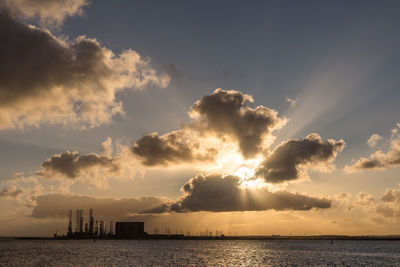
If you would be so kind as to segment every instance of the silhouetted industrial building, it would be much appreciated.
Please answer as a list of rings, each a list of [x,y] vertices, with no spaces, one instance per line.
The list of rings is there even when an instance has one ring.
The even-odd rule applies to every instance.
[[[117,238],[142,238],[145,236],[144,227],[144,222],[116,222],[115,227],[115,234]]]
[[[115,222],[111,221],[108,223],[102,220],[95,220],[93,212],[93,208],[89,210],[88,222],[84,222],[83,209],[77,209],[74,223],[75,228],[73,232],[73,211],[69,209],[68,216],[68,222],[67,235],[63,237],[76,239],[99,238],[119,238],[134,239],[147,237],[147,233],[144,232],[144,222]],[[58,235],[56,234],[53,236],[58,237]]]

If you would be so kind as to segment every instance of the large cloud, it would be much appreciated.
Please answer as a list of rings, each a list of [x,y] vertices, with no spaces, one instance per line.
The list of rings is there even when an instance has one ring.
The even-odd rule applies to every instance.
[[[168,212],[188,212],[209,211],[213,212],[244,211],[277,210],[309,210],[313,208],[322,209],[326,209],[331,207],[331,199],[310,196],[284,191],[271,192],[264,188],[243,188],[239,177],[216,174],[205,176],[200,174],[189,180],[182,188],[183,196],[174,201],[166,198],[158,197],[125,198],[121,199],[103,198],[96,198],[87,196],[65,195],[58,194],[44,195],[36,197],[36,205],[33,210],[31,216],[38,218],[61,216],[65,216],[70,209],[76,209],[80,208],[87,209],[93,208],[98,215],[110,218],[122,218],[136,214],[156,214]]]
[[[199,119],[200,129],[211,131],[222,136],[226,135],[235,139],[239,143],[240,150],[244,157],[251,157],[258,153],[262,147],[265,137],[283,121],[277,117],[278,112],[263,106],[258,106],[254,109],[245,105],[248,103],[252,103],[254,99],[250,96],[240,92],[231,90],[229,91],[218,89],[210,95],[206,95],[202,99],[195,102],[191,109],[191,116],[195,118]]]
[[[211,161],[216,155],[215,147],[208,146],[207,137],[212,136],[223,141],[231,141],[239,146],[239,150],[245,158],[253,157],[267,146],[273,130],[280,127],[284,124],[285,120],[278,118],[276,111],[259,105],[255,108],[247,107],[247,103],[253,102],[252,97],[237,91],[217,89],[212,93],[195,102],[190,111],[190,115],[194,120],[193,122],[183,125],[181,129],[160,136],[155,133],[149,134],[136,141],[132,149],[133,153],[140,157],[145,165],[153,166],[156,165],[166,165],[176,163],[199,161]]]
[[[83,8],[89,4],[89,0],[0,0],[0,5],[4,5],[12,12],[16,15],[25,18],[38,18],[43,25],[53,25],[57,26],[61,25],[68,16],[78,15],[82,14]]]
[[[21,127],[43,123],[56,123],[71,124],[90,127],[109,122],[112,116],[122,112],[122,104],[115,99],[116,93],[126,88],[140,90],[150,84],[162,87],[167,85],[169,78],[165,76],[158,76],[147,60],[143,59],[139,54],[132,50],[126,50],[118,56],[114,55],[112,51],[100,45],[98,41],[81,36],[71,41],[66,41],[54,36],[48,31],[18,22],[7,10],[0,8],[0,38],[4,40],[0,44],[0,129]]]
[[[343,149],[345,144],[343,140],[335,141],[337,140],[330,139],[323,141],[319,135],[315,133],[313,133],[301,140],[289,140],[279,145],[259,166],[256,171],[256,176],[264,178],[267,182],[276,183],[299,179],[307,177],[306,169],[310,167],[317,167],[325,169],[330,168],[332,162],[336,157],[339,152]]]
[[[199,174],[184,185],[181,189],[184,195],[169,206],[167,205],[151,210],[154,212],[162,212],[169,211],[186,212],[209,211],[216,212],[239,211],[283,210],[309,210],[313,208],[323,209],[330,208],[331,204],[331,200],[324,198],[315,197],[284,191],[271,192],[264,188],[246,188],[241,186],[241,181],[239,177],[229,175],[225,176],[218,174],[214,174],[206,176]]]
[[[398,133],[398,128],[392,129],[392,133],[393,133],[389,151],[385,152],[379,150],[369,156],[369,158],[362,157],[358,160],[352,165],[345,167],[345,171],[350,172],[366,170],[386,169],[387,168],[400,166],[400,137]],[[400,127],[400,124],[397,125]]]

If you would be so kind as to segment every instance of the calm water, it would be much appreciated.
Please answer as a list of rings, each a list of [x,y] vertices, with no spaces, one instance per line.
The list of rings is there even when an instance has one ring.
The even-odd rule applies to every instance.
[[[176,240],[98,240],[94,243],[90,240],[0,240],[0,266],[7,266],[400,266],[400,242],[394,241],[335,241],[333,245],[326,241],[250,241],[240,240],[236,241],[218,240],[214,241]]]

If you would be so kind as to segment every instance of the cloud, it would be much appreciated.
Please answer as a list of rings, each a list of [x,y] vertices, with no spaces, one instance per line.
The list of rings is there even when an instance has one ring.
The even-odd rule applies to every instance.
[[[357,198],[355,202],[356,205],[363,206],[370,206],[376,203],[374,196],[371,194],[363,192],[361,192],[357,194]]]
[[[372,134],[368,140],[367,142],[368,146],[370,146],[372,148],[376,146],[378,142],[382,140],[383,138],[383,137],[377,134]]]
[[[323,141],[319,134],[313,133],[301,140],[292,139],[282,143],[269,155],[267,155],[265,160],[259,165],[256,171],[256,176],[264,178],[267,182],[274,183],[279,183],[292,180],[303,179],[308,177],[306,170],[309,168],[315,168],[317,167],[322,170],[326,170],[332,167],[332,163],[335,159],[338,153],[343,150],[345,143],[343,140],[335,141],[337,140],[330,139]]]
[[[132,151],[133,153],[141,158],[144,165],[151,166],[161,165],[178,164],[184,162],[197,162],[195,161],[205,162],[213,160],[218,152],[212,148],[207,148],[204,153],[197,151],[201,143],[194,141],[190,141],[189,137],[181,130],[165,134],[160,136],[156,133],[147,134],[133,144]]]
[[[381,199],[382,201],[387,202],[396,202],[400,204],[400,189],[386,189],[385,193],[384,194]]]
[[[104,217],[108,219],[121,219],[129,216],[132,214],[137,214],[142,212],[159,206],[169,201],[163,198],[152,197],[130,198],[115,199],[111,198],[96,198],[87,196],[53,194],[51,195],[43,195],[36,198],[36,206],[32,209],[31,217],[37,218],[60,217],[66,217],[69,210],[82,209],[87,211],[92,208],[96,216]]]
[[[190,113],[191,117],[198,119],[198,125],[201,129],[211,131],[220,136],[226,135],[233,138],[238,142],[242,155],[247,158],[251,157],[259,153],[263,145],[264,138],[275,129],[283,126],[285,120],[278,118],[278,112],[263,106],[258,106],[255,108],[247,107],[246,104],[254,102],[253,98],[249,95],[237,91],[229,90],[216,89],[211,95],[207,95],[195,102],[191,109]]]
[[[400,219],[400,189],[396,188],[398,189],[387,189],[381,198],[382,202],[376,205],[375,208],[376,213],[382,215],[382,216],[390,219],[390,218],[398,220]]]
[[[253,157],[269,145],[272,138],[271,132],[283,126],[286,120],[278,117],[276,111],[263,106],[258,106],[254,109],[246,105],[253,102],[252,97],[237,91],[217,89],[211,94],[203,97],[203,98],[195,102],[191,108],[189,114],[193,120],[191,123],[182,125],[181,129],[160,136],[156,133],[148,134],[136,141],[132,148],[132,152],[141,158],[144,164],[149,166],[198,161],[211,161],[216,155],[215,144],[209,144],[207,137],[213,137],[221,142],[233,142],[238,145],[240,153],[246,158]]]
[[[112,145],[112,140],[108,137],[102,144],[102,148],[100,153],[93,153],[81,154],[77,151],[67,151],[54,155],[42,162],[40,169],[36,171],[34,176],[30,177],[25,177],[22,175],[17,175],[18,179],[14,178],[9,180],[20,181],[26,181],[30,178],[35,179],[45,179],[47,184],[50,180],[54,183],[59,183],[58,187],[62,188],[68,192],[70,186],[78,182],[104,189],[108,187],[110,179],[119,179],[117,180],[131,179],[136,175],[142,172],[143,170],[137,159],[133,157],[129,147],[117,143]]]
[[[369,158],[362,157],[358,160],[352,165],[346,165],[344,169],[347,172],[355,172],[357,171],[368,170],[385,169],[391,167],[395,167],[400,166],[400,138],[397,132],[397,128],[392,130],[392,139],[390,145],[389,151],[385,152],[379,150],[369,156]]]
[[[49,177],[61,175],[71,179],[76,179],[81,173],[81,172],[89,169],[96,168],[101,169],[107,172],[116,172],[120,169],[116,161],[116,160],[108,156],[91,153],[83,155],[79,155],[78,151],[69,152],[71,151],[67,151],[62,153],[53,155],[53,156],[46,160],[41,164],[41,170],[36,172],[36,175],[44,177]]]
[[[44,123],[71,125],[82,127],[94,127],[104,123],[108,123],[114,115],[123,113],[122,103],[116,100],[116,93],[127,88],[134,90],[141,90],[150,85],[165,87],[169,81],[169,76],[157,75],[155,70],[150,66],[149,60],[143,58],[136,52],[132,50],[126,50],[117,56],[110,50],[101,46],[97,40],[82,36],[70,41],[55,37],[49,31],[24,24],[18,21],[5,9],[0,9],[0,38],[5,41],[0,43],[0,55],[2,59],[0,63],[0,129],[13,128],[22,128],[26,126],[37,126]]]
[[[400,217],[400,206],[398,205],[393,205],[393,203],[380,203],[382,204],[378,204],[375,209],[376,213],[383,216],[383,217],[390,218],[399,219]]]
[[[14,187],[5,187],[7,188],[2,188],[4,189],[0,191],[0,199],[7,198],[15,198],[21,195],[24,191],[22,189],[18,188],[18,189]]]
[[[297,101],[298,100],[287,97],[286,99],[286,103],[287,101],[291,107],[295,107],[297,103]]]
[[[3,182],[9,185],[26,188],[31,190],[29,194],[31,196],[54,193],[70,193],[71,186],[77,184],[81,186],[93,186],[99,189],[108,189],[110,180],[127,180],[132,179],[137,175],[143,176],[143,167],[135,157],[133,157],[129,146],[125,146],[118,142],[113,144],[112,140],[109,136],[103,143],[99,153],[90,152],[92,153],[81,154],[77,151],[66,151],[52,155],[41,163],[40,167],[31,176],[26,176],[22,173],[17,173]],[[25,190],[27,194],[29,190]]]
[[[244,211],[271,210],[311,210],[312,208],[323,209],[331,208],[331,199],[310,196],[284,191],[271,192],[264,188],[253,189],[241,187],[240,178],[235,176],[225,176],[218,174],[214,174],[206,176],[200,174],[190,180],[182,187],[183,196],[174,201],[163,197],[148,197],[115,199],[111,198],[97,198],[86,196],[55,194],[43,195],[35,197],[36,203],[32,211],[31,217],[40,218],[66,216],[68,210],[81,208],[86,209],[94,208],[96,215],[115,219],[116,218],[122,219],[129,216],[141,214],[157,214],[169,212],[188,212],[209,211],[213,212]]]
[[[335,196],[332,207],[338,209],[346,210],[348,211],[352,210],[356,212],[355,210],[362,211],[368,215],[372,221],[377,221],[381,224],[384,222],[390,222],[388,221],[397,222],[400,218],[400,189],[387,189],[383,195],[380,199],[376,199],[373,195],[365,192],[361,192],[357,194],[356,198],[352,201],[350,201],[350,195],[345,193]],[[381,220],[385,219],[385,221]]]
[[[66,18],[70,16],[81,15],[84,7],[89,5],[89,0],[22,0],[0,0],[0,6],[2,5],[6,7],[14,14],[19,17],[26,18],[38,18],[42,25],[53,26],[59,26],[63,23]]]
[[[229,175],[225,176],[218,174],[213,174],[206,176],[200,174],[189,180],[181,189],[183,196],[170,205],[166,205],[152,210],[150,212],[160,213],[168,211],[187,212],[209,211],[214,212],[243,211],[282,210],[309,210],[313,208],[322,209],[330,208],[331,204],[331,200],[324,198],[315,197],[284,191],[271,192],[264,188],[243,188],[239,177]]]
[[[354,207],[354,205],[352,201],[351,200],[352,195],[348,193],[343,192],[335,195],[334,195],[332,203],[332,207],[333,209],[338,210],[351,211]]]

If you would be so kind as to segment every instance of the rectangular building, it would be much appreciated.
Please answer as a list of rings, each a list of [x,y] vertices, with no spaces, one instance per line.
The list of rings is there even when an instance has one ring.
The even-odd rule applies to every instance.
[[[144,222],[116,222],[115,227],[115,234],[117,238],[129,238],[133,239],[138,238],[142,238],[145,236],[144,227]]]

